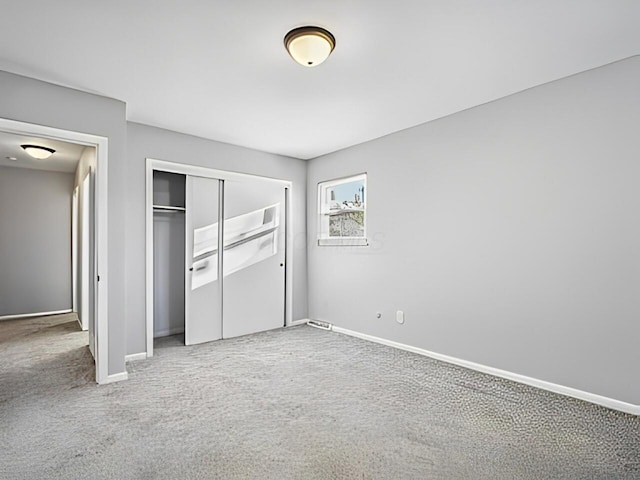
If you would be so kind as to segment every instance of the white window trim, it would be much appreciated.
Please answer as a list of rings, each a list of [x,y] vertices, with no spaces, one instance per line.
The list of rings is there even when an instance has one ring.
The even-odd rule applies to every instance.
[[[317,203],[318,225],[318,246],[368,246],[367,231],[367,207],[368,203],[367,198],[368,194],[367,187],[367,172],[362,173],[325,181],[319,182],[317,188]],[[323,211],[323,207],[327,204],[322,197],[327,188],[362,180],[365,188],[364,199],[364,237],[329,237],[326,228],[323,228],[323,220],[327,212]]]

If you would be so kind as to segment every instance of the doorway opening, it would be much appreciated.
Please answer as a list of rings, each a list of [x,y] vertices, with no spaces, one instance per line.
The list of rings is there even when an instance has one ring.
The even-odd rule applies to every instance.
[[[0,119],[0,182],[7,184],[1,189],[0,222],[4,240],[0,246],[0,260],[3,272],[0,288],[0,330],[4,320],[9,320],[16,331],[27,324],[15,323],[22,319],[37,319],[30,322],[58,326],[73,322],[86,344],[93,358],[96,383],[109,383],[108,364],[107,281],[106,277],[107,253],[107,138],[4,119]],[[34,144],[55,150],[48,159],[31,158],[20,145]],[[62,329],[70,333],[72,327],[68,325]]]

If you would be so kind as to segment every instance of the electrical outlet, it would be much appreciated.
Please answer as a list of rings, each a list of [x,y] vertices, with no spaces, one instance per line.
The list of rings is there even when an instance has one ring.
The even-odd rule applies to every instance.
[[[402,310],[398,310],[396,313],[396,319],[397,323],[402,324],[404,323],[404,313]]]

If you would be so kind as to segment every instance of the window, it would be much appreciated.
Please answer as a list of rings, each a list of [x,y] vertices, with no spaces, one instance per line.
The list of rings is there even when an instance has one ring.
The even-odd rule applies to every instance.
[[[318,245],[367,245],[366,230],[366,173],[354,176],[319,183],[318,190],[319,226],[318,233]]]

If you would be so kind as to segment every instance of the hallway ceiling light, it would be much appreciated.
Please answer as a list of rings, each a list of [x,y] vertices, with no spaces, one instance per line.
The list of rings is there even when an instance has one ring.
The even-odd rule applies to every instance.
[[[38,159],[46,159],[50,157],[56,151],[50,148],[36,145],[25,144],[20,146],[32,157]]]
[[[330,32],[320,27],[310,26],[304,26],[292,30],[285,35],[284,40],[285,47],[293,59],[298,63],[306,67],[313,67],[318,65],[325,61],[331,53],[335,47],[335,38]]]

